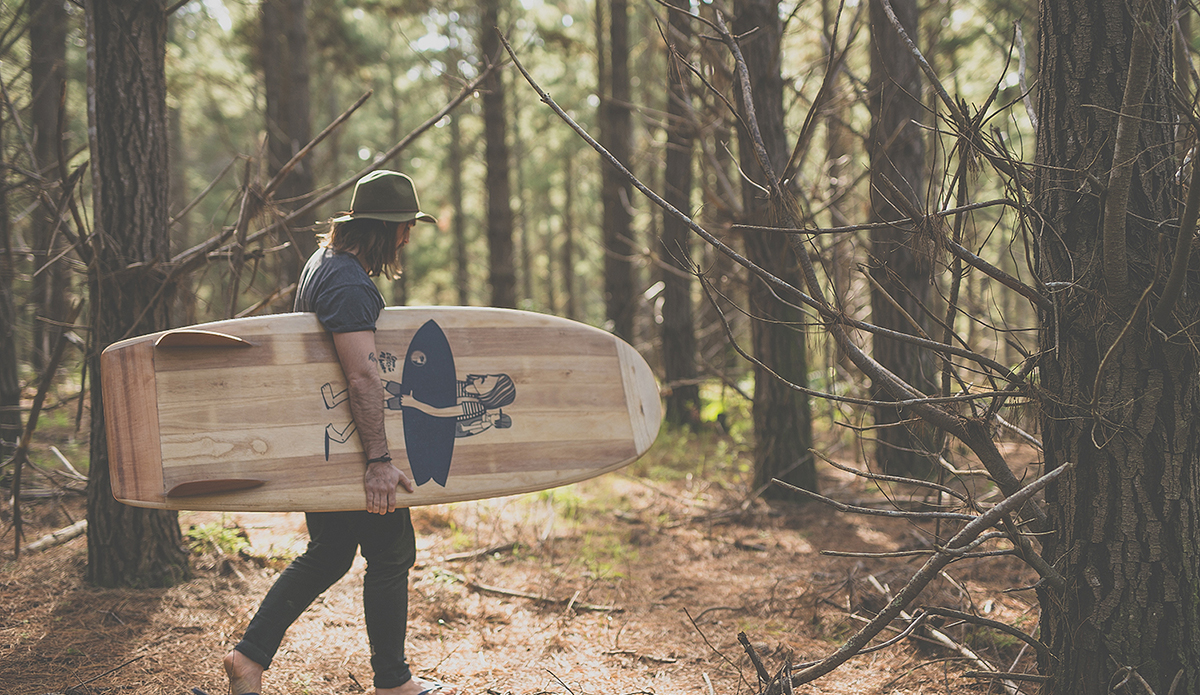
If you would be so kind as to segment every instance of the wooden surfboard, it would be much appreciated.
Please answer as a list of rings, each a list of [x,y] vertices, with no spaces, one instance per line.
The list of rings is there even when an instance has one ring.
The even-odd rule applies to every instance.
[[[434,504],[536,491],[585,479],[625,466],[644,453],[655,439],[662,417],[657,385],[648,365],[632,347],[607,332],[566,319],[516,310],[467,307],[395,307],[382,311],[375,333],[385,400],[385,421],[393,462],[417,484],[415,493],[398,492],[401,506]],[[112,490],[117,500],[141,507],[222,511],[324,511],[365,509],[362,479],[365,463],[347,400],[345,380],[329,334],[309,312],[220,321],[124,340],[105,349],[101,364]]]

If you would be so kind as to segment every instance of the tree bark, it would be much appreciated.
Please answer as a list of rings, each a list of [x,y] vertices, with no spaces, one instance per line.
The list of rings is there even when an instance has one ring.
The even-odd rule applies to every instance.
[[[20,403],[21,391],[18,370],[16,344],[16,307],[13,283],[15,275],[15,257],[12,246],[11,231],[8,203],[7,166],[3,166],[5,149],[3,136],[6,114],[0,112],[0,458],[9,456],[22,430]]]
[[[40,269],[62,249],[65,237],[60,234],[53,238],[55,206],[60,191],[59,151],[61,130],[59,119],[60,98],[65,87],[66,44],[68,15],[62,0],[46,0],[29,4],[30,76],[31,94],[30,115],[33,126],[32,140],[36,168],[45,181],[41,185],[52,205],[41,204],[31,216],[34,270]],[[62,330],[50,321],[60,320],[66,313],[67,304],[66,289],[70,279],[65,262],[59,261],[32,277],[31,298],[34,310],[32,363],[36,372],[42,372]]]
[[[903,43],[882,8],[882,0],[870,0],[872,52],[869,85],[872,119],[869,142],[871,167],[871,222],[884,222],[907,218],[910,211],[925,210],[925,144],[920,125],[926,113],[921,103],[922,79],[915,59]],[[910,320],[915,320],[927,336],[932,323],[921,306],[933,311],[931,250],[918,248],[922,240],[896,227],[872,230],[870,276],[878,283],[871,291],[872,322],[882,327],[909,334],[919,333]],[[914,416],[894,408],[879,405],[875,410],[875,459],[880,469],[892,474],[923,477],[932,473],[939,440],[922,423],[898,424]],[[935,393],[938,366],[931,353],[905,343],[873,336],[873,358],[908,383],[926,393]],[[918,36],[918,10],[916,0],[892,0],[891,5],[910,37]],[[873,398],[891,401],[879,386],[873,386]]]
[[[801,493],[769,483],[773,477],[814,492],[817,488],[815,465],[808,451],[812,444],[809,398],[792,389],[761,367],[756,366],[753,411],[755,438],[755,483],[767,498],[796,501],[808,499]],[[785,132],[780,47],[782,31],[778,0],[742,0],[735,5],[736,15],[732,28],[734,35],[746,37],[740,45],[750,77],[755,113],[771,165],[781,167],[790,154]],[[781,302],[763,282],[751,281],[749,293],[749,310],[754,356],[788,382],[802,386],[807,384],[807,359],[803,313]],[[761,192],[765,179],[745,129],[739,131],[739,156],[742,172],[759,185],[742,184],[743,216],[747,224],[769,226],[779,223],[780,216]],[[744,235],[747,258],[778,276],[802,287],[799,269],[784,235],[749,231]]]
[[[606,164],[602,173],[602,207],[603,245],[605,253],[604,286],[607,318],[612,325],[611,332],[627,341],[634,341],[634,320],[636,305],[635,276],[632,258],[634,252],[631,208],[632,202],[632,184],[614,169]],[[600,97],[599,142],[624,166],[631,169],[632,131],[630,105],[630,90],[628,30],[628,10],[626,0],[608,0],[609,16],[608,51],[604,50],[603,40],[599,42],[598,51],[601,56],[607,56],[608,69],[605,75],[603,58],[598,65],[600,72]],[[603,0],[597,0],[597,8],[602,7]],[[604,36],[598,27],[598,38]]]
[[[662,274],[664,285],[661,334],[664,374],[667,386],[665,419],[672,424],[698,426],[700,421],[700,401],[696,362],[696,345],[692,291],[693,287],[690,244],[691,230],[675,216],[664,213],[660,253],[664,268]],[[687,68],[678,63],[689,58],[691,35],[691,19],[686,15],[691,5],[683,0],[674,0],[672,4],[680,10],[670,12],[668,21],[670,45],[674,52],[668,53],[667,136],[664,176],[664,199],[678,210],[690,212],[693,183],[693,135]]]
[[[168,259],[168,134],[166,105],[165,56],[166,17],[162,3],[133,0],[92,0],[86,3],[89,61],[88,109],[93,183],[93,261],[89,273],[93,353],[89,356],[91,374],[99,375],[99,353],[111,343],[124,337],[157,331],[168,327],[169,292],[155,298],[165,274],[161,267]],[[166,586],[187,577],[190,571],[175,512],[141,509],[121,504],[112,497],[100,378],[93,380],[91,408],[92,420],[90,472],[87,493],[89,527],[87,581],[102,586]]]
[[[516,282],[514,262],[513,235],[514,224],[511,203],[511,184],[509,150],[506,138],[508,130],[504,88],[500,71],[493,71],[482,87],[484,109],[486,178],[488,205],[487,234],[489,253],[489,280],[491,287],[491,306],[516,308]],[[483,0],[481,6],[482,12],[480,45],[484,61],[499,61],[501,57],[501,46],[498,33],[500,0]]]
[[[1148,317],[1171,264],[1180,208],[1180,190],[1172,175],[1180,165],[1172,124],[1181,121],[1172,108],[1171,1],[1129,2],[1118,0],[1071,0],[1041,4],[1037,164],[1034,191],[1039,249],[1037,264],[1040,280],[1053,284],[1054,309],[1042,312],[1040,378],[1044,394],[1043,439],[1047,471],[1072,461],[1077,469],[1048,488],[1047,501],[1057,533],[1044,541],[1045,555],[1068,580],[1064,592],[1040,591],[1042,638],[1056,657],[1041,667],[1051,678],[1050,693],[1107,693],[1133,669],[1155,693],[1200,692],[1200,488],[1197,483],[1200,432],[1195,321],[1200,285],[1194,268],[1169,325],[1152,326]],[[1128,206],[1123,225],[1129,292],[1120,296],[1104,281],[1100,230],[1106,197],[1116,194],[1090,182],[1106,182],[1114,162],[1114,143],[1136,32],[1145,30],[1151,57],[1148,73],[1134,79],[1144,85]]]
[[[261,5],[262,41],[261,51],[266,112],[267,154],[268,175],[273,177],[312,138],[307,0],[264,0]],[[287,228],[280,233],[280,241],[291,241],[293,249],[279,255],[282,271],[279,283],[286,285],[297,280],[304,263],[316,248],[316,239],[310,232]],[[276,190],[275,201],[283,215],[298,207],[294,201],[311,193],[314,187],[314,177],[310,162],[307,158],[298,164]]]

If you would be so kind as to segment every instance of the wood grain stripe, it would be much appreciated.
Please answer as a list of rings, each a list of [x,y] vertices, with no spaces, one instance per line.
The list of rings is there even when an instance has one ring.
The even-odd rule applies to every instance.
[[[152,499],[163,495],[162,465],[156,397],[153,345],[149,342],[143,342],[124,350],[104,352],[101,357],[102,396],[110,466],[110,479],[114,496],[119,500],[138,499]]]

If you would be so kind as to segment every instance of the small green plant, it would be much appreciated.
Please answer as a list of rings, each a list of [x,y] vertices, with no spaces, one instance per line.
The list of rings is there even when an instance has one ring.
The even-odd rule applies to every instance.
[[[205,524],[190,526],[185,535],[191,551],[196,554],[216,553],[222,555],[235,555],[249,549],[251,545],[246,531],[242,527],[235,525],[231,526],[214,522]]]
[[[638,557],[637,550],[621,539],[610,535],[588,533],[584,537],[576,556],[577,561],[583,565],[589,575],[598,580],[607,580],[622,579],[625,575],[621,568],[637,561]]]

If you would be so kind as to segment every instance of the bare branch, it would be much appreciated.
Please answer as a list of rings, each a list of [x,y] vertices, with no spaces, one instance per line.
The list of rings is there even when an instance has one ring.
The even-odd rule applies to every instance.
[[[815,492],[810,491],[775,478],[772,482],[795,492],[801,493],[834,508],[839,511],[871,516],[881,516],[893,518],[903,518],[915,520],[931,520],[936,519],[962,521],[972,521],[978,519],[976,515],[944,512],[916,512],[878,509],[844,504]]]
[[[1143,0],[1134,24],[1129,66],[1115,138],[1111,171],[1105,192],[1102,238],[1104,276],[1110,298],[1124,304],[1128,281],[1128,264],[1126,244],[1126,216],[1134,164],[1138,155],[1137,139],[1140,128],[1143,99],[1148,82],[1151,59],[1151,46],[1148,22],[1152,3]]]
[[[912,602],[954,557],[947,552],[938,552],[926,562],[902,589],[875,618],[827,658],[793,676],[793,683],[797,685],[809,682],[830,672],[855,655],[872,639],[899,615],[907,605]],[[964,547],[1006,515],[1014,512],[1027,502],[1034,494],[1061,475],[1073,468],[1073,464],[1067,463],[1037,479],[980,516],[960,530],[945,546],[951,550]]]

